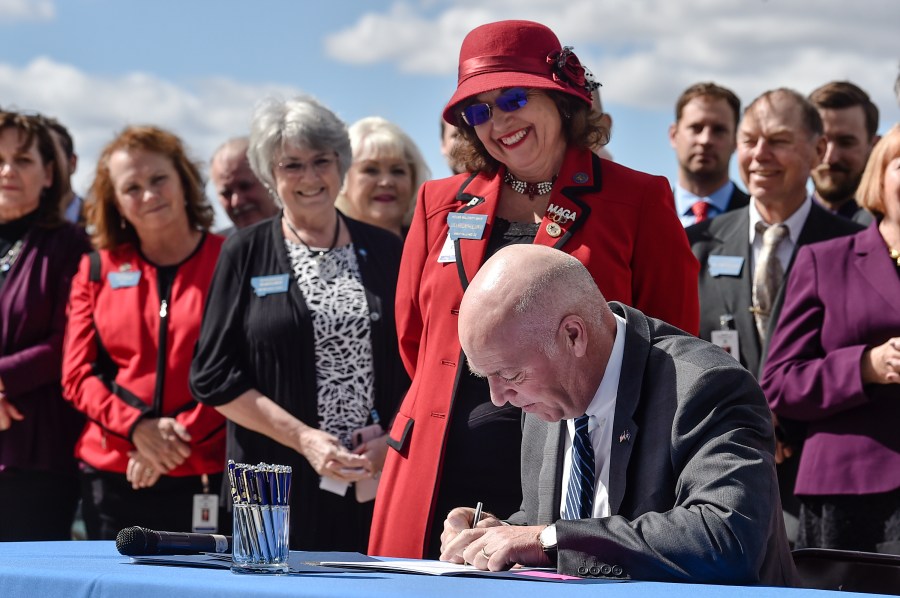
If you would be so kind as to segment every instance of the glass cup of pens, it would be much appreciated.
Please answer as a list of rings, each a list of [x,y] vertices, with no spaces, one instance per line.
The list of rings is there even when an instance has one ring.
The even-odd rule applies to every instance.
[[[290,514],[289,498],[291,479],[291,467],[287,466],[260,464],[255,466],[237,463],[230,460],[227,468],[233,502],[233,545],[231,570],[236,573],[288,573]]]

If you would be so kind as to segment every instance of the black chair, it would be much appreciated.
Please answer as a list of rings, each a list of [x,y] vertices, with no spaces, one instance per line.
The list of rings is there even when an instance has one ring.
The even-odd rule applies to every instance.
[[[885,554],[844,550],[822,549],[795,549],[792,554],[797,569],[805,588],[839,591],[894,595],[900,596],[900,555]]]

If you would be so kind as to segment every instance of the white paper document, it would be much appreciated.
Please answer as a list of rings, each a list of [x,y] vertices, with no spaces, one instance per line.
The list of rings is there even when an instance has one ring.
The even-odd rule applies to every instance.
[[[348,568],[376,569],[374,570],[437,575],[445,575],[478,573],[478,569],[471,565],[457,564],[445,561],[412,559],[393,559],[382,561],[353,562],[335,561],[324,561],[317,564],[321,566],[328,566]]]

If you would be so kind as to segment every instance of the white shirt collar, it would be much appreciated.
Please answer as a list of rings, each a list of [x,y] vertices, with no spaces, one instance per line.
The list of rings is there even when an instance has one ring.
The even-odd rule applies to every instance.
[[[616,335],[604,375],[599,386],[586,410],[586,414],[592,416],[591,426],[597,425],[594,421],[598,415],[605,414],[610,404],[615,405],[624,355],[624,342],[626,321],[617,314],[613,314],[616,319]],[[574,435],[574,423],[572,423],[573,429]]]
[[[801,231],[812,207],[812,199],[810,194],[806,198],[797,210],[783,222],[789,228],[789,236],[792,245],[796,245]],[[756,236],[756,223],[762,221],[768,225],[779,224],[766,222],[762,217],[756,205],[756,199],[753,197],[749,203],[749,240],[751,245],[754,244]]]
[[[589,427],[591,442],[595,457],[595,492],[593,516],[598,517],[610,516],[609,491],[610,457],[613,433],[613,427],[618,388],[623,365],[626,321],[615,313],[616,322],[616,335],[603,377],[585,413],[590,416]],[[563,493],[560,508],[560,517],[564,516],[567,489],[571,466],[571,449],[574,436],[574,420],[569,418],[566,422],[567,431],[566,446],[563,463]]]

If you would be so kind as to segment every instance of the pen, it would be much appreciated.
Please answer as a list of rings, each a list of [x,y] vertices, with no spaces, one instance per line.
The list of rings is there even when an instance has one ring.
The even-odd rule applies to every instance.
[[[474,529],[480,521],[482,516],[483,504],[480,500],[476,505],[471,528]]]

